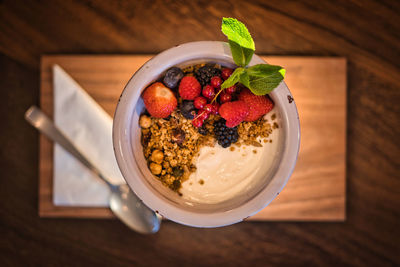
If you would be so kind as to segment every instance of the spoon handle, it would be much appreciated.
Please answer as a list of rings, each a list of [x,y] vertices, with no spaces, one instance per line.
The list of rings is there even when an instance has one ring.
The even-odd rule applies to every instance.
[[[108,185],[113,189],[115,186],[108,181],[105,177],[86,157],[81,154],[78,150],[72,143],[55,125],[39,108],[35,106],[31,106],[25,113],[25,119],[34,127],[53,141],[59,144],[83,164],[96,174],[100,178]]]

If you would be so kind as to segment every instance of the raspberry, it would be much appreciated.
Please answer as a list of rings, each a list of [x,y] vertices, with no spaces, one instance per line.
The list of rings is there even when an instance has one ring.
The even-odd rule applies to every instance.
[[[194,99],[194,104],[195,108],[200,109],[204,108],[204,107],[207,103],[207,99],[201,96],[199,96]]]
[[[211,85],[207,85],[203,88],[202,92],[203,96],[207,98],[207,99],[211,101],[215,96],[215,90]]]
[[[177,106],[177,100],[175,96],[172,91],[161,83],[160,82],[156,82],[145,89],[142,96],[145,106],[150,115],[157,118],[164,118],[168,117]]]
[[[238,101],[228,102],[221,105],[219,109],[219,113],[226,121],[226,126],[230,127],[234,127],[238,125],[248,116],[249,112],[249,108],[245,102],[240,100]]]
[[[219,76],[215,76],[211,78],[211,86],[212,86],[217,89],[219,89],[220,88],[222,83],[222,79]]]
[[[179,86],[179,93],[182,98],[183,99],[188,100],[192,100],[199,96],[201,92],[201,87],[199,82],[192,76],[186,76],[182,78],[182,79]]]
[[[222,68],[221,77],[225,80],[226,80],[230,77],[233,72],[233,69],[228,68],[224,68],[223,70]]]
[[[251,122],[249,121],[254,121],[260,118],[264,115],[271,111],[274,106],[273,102],[272,101],[267,95],[259,96],[253,94],[249,89],[245,88],[240,92],[239,96],[239,100],[243,101],[248,105],[249,109],[249,113],[245,120],[246,121]]]

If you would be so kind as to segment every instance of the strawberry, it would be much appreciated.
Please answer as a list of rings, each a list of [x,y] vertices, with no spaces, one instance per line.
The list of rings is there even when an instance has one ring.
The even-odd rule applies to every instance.
[[[245,102],[240,100],[238,101],[228,102],[221,105],[219,109],[219,113],[226,121],[226,126],[231,128],[236,126],[240,124],[247,117],[249,113],[249,108]]]
[[[248,105],[249,109],[249,113],[247,117],[246,116],[245,121],[249,122],[254,121],[260,118],[264,115],[271,111],[274,106],[273,102],[272,101],[267,95],[259,96],[253,94],[248,88],[243,88],[245,89],[242,89],[239,95],[239,100],[243,101]]]
[[[172,91],[161,83],[160,82],[156,82],[145,89],[142,95],[143,100],[146,108],[150,115],[157,118],[164,118],[168,117],[177,106],[177,100],[175,96]]]
[[[179,93],[182,98],[182,99],[189,100],[193,100],[198,96],[200,95],[201,91],[201,86],[197,79],[195,77],[191,76],[184,76],[180,82],[179,89]]]

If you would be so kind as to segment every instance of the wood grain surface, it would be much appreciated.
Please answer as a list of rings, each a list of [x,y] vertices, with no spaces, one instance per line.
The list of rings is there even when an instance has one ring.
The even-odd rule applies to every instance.
[[[201,0],[185,1],[107,1],[73,0],[36,1],[1,0],[0,5],[0,111],[2,122],[0,140],[0,194],[2,198],[0,206],[0,264],[4,266],[235,266],[400,266],[400,260],[400,178],[400,63],[400,2],[395,0],[281,1],[276,0],[264,1],[205,1]],[[180,43],[202,40],[226,40],[220,31],[221,16],[233,16],[244,22],[254,37],[257,53],[262,55],[335,56],[347,58],[347,101],[346,222],[321,222],[306,223],[290,222],[249,222],[216,229],[196,229],[169,222],[164,223],[156,235],[144,236],[131,231],[117,220],[79,219],[43,219],[38,216],[38,184],[39,134],[23,120],[23,114],[30,105],[39,104],[40,58],[44,54],[155,54]]]
[[[295,99],[301,123],[301,145],[297,164],[294,172],[285,188],[269,206],[248,220],[319,221],[343,221],[345,217],[345,167],[346,111],[346,60],[341,58],[295,57],[265,57],[264,59],[272,64],[281,65],[287,69],[286,81]],[[80,84],[111,117],[114,113],[118,99],[124,87],[134,72],[142,66],[152,56],[43,56],[41,63],[41,107],[49,116],[53,116],[53,105],[52,65],[58,64]],[[53,177],[53,143],[42,135],[40,140],[39,209],[39,215],[43,217],[68,217],[105,218],[113,216],[107,208],[62,207],[53,205],[52,181]],[[333,92],[332,97],[326,97]]]

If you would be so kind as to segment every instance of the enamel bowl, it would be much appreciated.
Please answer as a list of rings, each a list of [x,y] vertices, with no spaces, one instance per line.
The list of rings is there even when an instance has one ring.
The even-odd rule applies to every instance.
[[[251,190],[223,202],[214,204],[207,204],[191,203],[161,184],[149,171],[144,157],[140,140],[141,131],[138,122],[140,115],[145,108],[140,94],[151,83],[163,76],[166,70],[173,66],[183,67],[199,63],[211,62],[216,63],[229,67],[235,67],[228,43],[215,41],[203,41],[183,44],[167,50],[154,57],[142,66],[130,79],[120,97],[114,117],[113,130],[113,144],[116,157],[121,173],[130,187],[147,206],[168,219],[186,225],[198,227],[219,227],[239,222],[265,208],[280,192],[287,182],[294,169],[299,149],[300,139],[300,132],[299,119],[295,102],[290,100],[292,95],[283,81],[270,95],[274,102],[277,110],[277,118],[280,128],[280,137],[276,156],[268,170]],[[249,65],[266,63],[258,56],[254,55]]]

